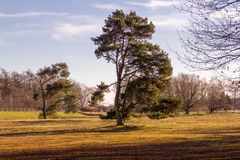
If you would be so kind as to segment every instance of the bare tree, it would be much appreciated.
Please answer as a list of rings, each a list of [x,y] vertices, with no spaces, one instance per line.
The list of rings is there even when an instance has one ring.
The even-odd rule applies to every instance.
[[[180,9],[189,13],[190,13],[189,23],[185,31],[181,35],[180,33],[181,40],[184,45],[186,51],[184,55],[179,53],[178,54],[181,60],[189,65],[194,68],[210,70],[215,69],[221,69],[230,64],[233,64],[233,62],[238,62],[240,57],[240,11],[240,0],[180,0]]]
[[[226,81],[226,85],[225,86],[226,90],[231,97],[232,100],[232,104],[234,108],[233,108],[235,112],[237,105],[237,100],[239,97],[240,86],[240,82],[239,80],[229,79],[224,80]]]
[[[34,74],[29,70],[21,73],[13,72],[9,72],[3,69],[0,72],[0,110],[9,111],[30,111],[28,110],[34,111],[38,110],[38,106],[40,105],[39,101],[33,101],[32,96],[34,91],[37,87],[37,81],[33,78]]]
[[[95,89],[96,88],[90,87],[85,86],[87,85],[81,84],[77,84],[75,89],[76,91],[75,90],[78,100],[79,100],[80,108],[81,109],[89,105],[89,101],[91,100],[91,96]]]
[[[211,113],[218,110],[223,110],[228,111],[226,110],[231,109],[231,100],[230,96],[226,93],[228,91],[228,87],[225,80],[215,77],[213,77],[210,81],[208,85],[207,92],[207,104],[209,112],[210,113]]]
[[[185,74],[181,74],[174,78],[173,77],[172,83],[173,83],[176,96],[183,101],[183,109],[187,115],[188,113],[189,115],[190,109],[199,104],[203,101],[206,94],[206,83],[197,76],[192,74],[192,75]]]
[[[11,101],[10,98],[12,93],[12,89],[11,80],[10,73],[5,70],[1,68],[0,82],[0,86],[1,106],[4,108],[8,108],[8,103],[6,103]]]

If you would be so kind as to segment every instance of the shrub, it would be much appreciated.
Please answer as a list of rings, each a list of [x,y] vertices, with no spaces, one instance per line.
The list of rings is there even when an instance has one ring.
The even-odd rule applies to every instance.
[[[159,100],[158,104],[155,105],[149,108],[144,108],[144,110],[147,114],[148,117],[152,119],[158,119],[170,117],[174,117],[178,115],[180,110],[182,106],[182,102],[179,100],[173,97],[169,98],[163,98]]]
[[[147,116],[151,119],[161,119],[169,117],[168,116],[160,112],[150,112],[146,114],[148,115]]]
[[[104,117],[104,115],[100,115],[100,118],[103,119],[116,119],[116,114],[114,109],[112,109],[108,112],[107,113]]]
[[[102,115],[100,115],[100,118],[103,119],[116,119],[116,113],[114,109],[112,109],[108,112],[107,112],[106,116]],[[129,118],[131,114],[131,110],[127,109],[129,110],[125,109],[124,111],[121,111],[123,119],[128,118]]]

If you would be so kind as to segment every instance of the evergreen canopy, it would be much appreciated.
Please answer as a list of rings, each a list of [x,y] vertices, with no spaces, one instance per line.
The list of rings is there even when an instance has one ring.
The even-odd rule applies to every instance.
[[[150,42],[152,35],[155,31],[155,27],[152,22],[148,22],[148,19],[137,15],[136,12],[132,11],[128,14],[126,14],[121,10],[117,10],[105,20],[105,24],[102,30],[103,33],[95,38],[92,38],[93,42],[98,46],[95,52],[96,58],[103,58],[109,62],[113,63],[115,65],[116,73],[116,84],[115,107],[116,114],[117,120],[117,125],[123,125],[122,113],[121,112],[126,108],[129,103],[136,104],[139,98],[130,98],[132,99],[127,98],[128,94],[126,92],[131,93],[138,91],[138,93],[133,95],[138,95],[149,90],[149,86],[154,86],[157,91],[155,94],[151,94],[151,96],[159,96],[160,93],[164,85],[168,81],[169,77],[172,73],[172,68],[167,54],[157,45]],[[138,83],[133,83],[134,80],[140,82],[140,79],[142,84],[144,79],[145,86]],[[153,85],[147,85],[145,84],[154,83]],[[143,88],[139,90],[138,87],[142,87]],[[130,102],[134,100],[136,102]]]

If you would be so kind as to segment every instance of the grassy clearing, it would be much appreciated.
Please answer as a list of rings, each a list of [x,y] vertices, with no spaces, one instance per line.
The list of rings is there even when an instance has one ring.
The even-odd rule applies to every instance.
[[[80,114],[76,115],[66,115],[61,112],[58,119],[43,120],[29,119],[29,115],[24,118],[19,118],[22,120],[0,120],[0,159],[17,159],[21,160],[44,159],[52,160],[57,159],[112,159],[201,159],[240,159],[240,114],[236,113],[220,113],[205,115],[199,115],[183,116],[175,118],[170,118],[159,120],[150,120],[146,117],[140,118],[134,118],[126,121],[126,127],[114,127],[115,121],[101,120],[97,117],[84,116]],[[0,114],[8,118],[9,114],[5,112]]]

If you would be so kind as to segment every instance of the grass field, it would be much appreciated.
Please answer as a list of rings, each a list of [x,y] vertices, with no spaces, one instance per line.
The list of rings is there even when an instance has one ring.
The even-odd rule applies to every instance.
[[[126,121],[126,126],[122,127],[114,127],[115,121],[101,120],[97,117],[92,117],[84,115],[78,114],[71,115],[59,114],[58,119],[42,120],[37,119],[37,113],[28,113],[0,112],[0,160],[14,159],[19,160],[37,160],[41,159],[54,160],[108,159],[161,159],[166,160],[171,159],[175,160],[180,159],[234,159],[240,159],[240,113],[219,113],[204,115],[199,115],[183,116],[175,118],[170,118],[159,120],[151,120],[145,117],[141,118],[134,118]]]

